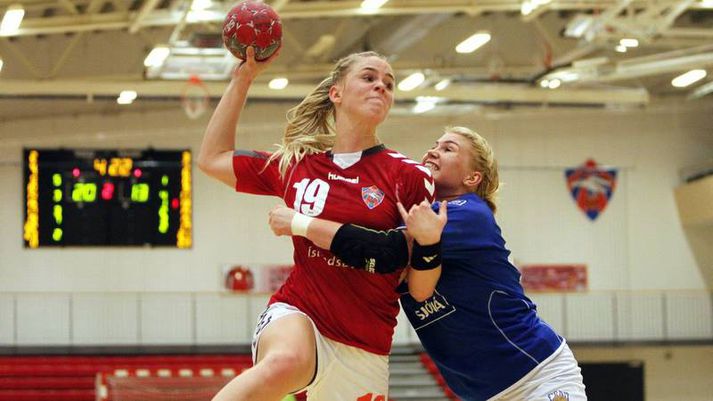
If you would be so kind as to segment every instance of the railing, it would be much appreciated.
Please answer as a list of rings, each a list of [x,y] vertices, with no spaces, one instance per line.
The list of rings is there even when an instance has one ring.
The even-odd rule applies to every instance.
[[[0,294],[0,346],[199,345],[250,344],[257,315],[265,308],[269,294],[236,294],[224,292],[181,292],[43,293],[16,292]],[[667,291],[619,291],[566,294],[529,294],[537,304],[539,315],[571,342],[608,343],[655,341],[668,342],[713,341],[713,295],[703,290]],[[402,313],[394,337],[395,344],[411,344],[419,341]]]

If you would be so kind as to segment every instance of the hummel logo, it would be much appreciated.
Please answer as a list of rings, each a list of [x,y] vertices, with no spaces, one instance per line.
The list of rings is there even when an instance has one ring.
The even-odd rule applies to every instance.
[[[424,256],[422,257],[425,262],[429,263],[435,259],[438,255],[439,254],[436,254],[432,256]]]
[[[359,182],[359,178],[358,176],[354,178],[346,178],[337,174],[330,172],[328,174],[328,179],[331,180],[339,180],[354,184],[358,184]]]

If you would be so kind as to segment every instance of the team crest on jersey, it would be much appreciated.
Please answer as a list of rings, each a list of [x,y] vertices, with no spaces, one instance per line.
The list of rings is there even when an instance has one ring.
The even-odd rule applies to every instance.
[[[589,159],[582,166],[565,170],[567,186],[573,198],[579,207],[587,216],[591,220],[595,220],[603,211],[607,205],[616,187],[617,169],[611,169],[601,168],[593,159]]]
[[[570,400],[569,393],[559,390],[558,390],[551,393],[547,394],[548,400],[551,401],[568,401]]]
[[[368,187],[362,187],[361,193],[363,201],[369,209],[373,209],[383,202],[385,193],[373,184],[372,186]]]

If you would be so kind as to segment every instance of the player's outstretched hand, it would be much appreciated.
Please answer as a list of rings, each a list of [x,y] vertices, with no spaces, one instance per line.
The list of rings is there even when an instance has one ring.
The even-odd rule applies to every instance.
[[[246,60],[242,62],[234,69],[233,74],[234,79],[244,78],[251,82],[256,77],[270,65],[279,55],[281,48],[276,51],[271,57],[263,61],[257,61],[255,58],[255,49],[250,45],[246,50]]]
[[[280,205],[273,208],[269,213],[269,225],[275,235],[280,236],[292,236],[291,223],[296,212],[292,209],[285,206]]]
[[[447,201],[441,202],[439,213],[437,214],[433,211],[430,204],[425,200],[419,204],[415,205],[407,212],[400,202],[396,203],[403,220],[407,227],[408,234],[412,236],[420,245],[430,245],[439,242],[444,227],[447,222]]]

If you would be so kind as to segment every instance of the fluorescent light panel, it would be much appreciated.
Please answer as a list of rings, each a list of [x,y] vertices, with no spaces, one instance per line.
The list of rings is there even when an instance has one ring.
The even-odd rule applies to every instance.
[[[471,53],[484,45],[491,40],[491,36],[489,32],[481,31],[471,36],[460,43],[456,47],[456,52],[461,53]]]
[[[361,4],[361,9],[367,11],[373,11],[378,9],[384,5],[388,0],[363,0]]]
[[[13,34],[17,32],[21,23],[25,13],[24,9],[21,4],[13,4],[8,7],[2,20],[0,24],[0,35],[8,35]]]
[[[707,74],[706,70],[700,69],[696,69],[687,72],[678,76],[673,79],[671,83],[675,87],[681,88],[686,87],[704,78]]]
[[[524,0],[521,5],[521,14],[525,16],[530,14],[534,9],[536,6],[529,0]]]
[[[440,81],[434,86],[434,87],[436,91],[441,91],[445,89],[450,85],[451,81],[450,79],[444,79]]]
[[[593,23],[592,17],[585,15],[581,14],[575,16],[567,25],[565,29],[564,35],[568,37],[581,38],[591,27]]]
[[[122,105],[131,104],[137,97],[137,92],[132,90],[125,90],[123,91],[122,91],[117,99],[117,103]]]
[[[147,67],[160,67],[164,62],[170,53],[170,49],[165,46],[156,46],[148,55],[144,61],[144,65]]]
[[[281,90],[287,87],[287,86],[289,82],[287,78],[283,77],[278,77],[273,79],[268,83],[268,87],[271,89],[276,90]]]
[[[204,10],[211,7],[212,5],[212,1],[210,0],[193,0],[191,6],[191,10]]]
[[[416,97],[417,104],[414,106],[413,111],[414,113],[418,114],[426,112],[435,108],[436,104],[442,99],[438,97],[423,96]]]
[[[424,82],[425,78],[424,74],[420,72],[416,72],[411,74],[398,84],[398,89],[402,91],[410,91],[418,87]]]
[[[627,47],[627,48],[632,47],[638,47],[639,43],[639,41],[637,39],[633,38],[624,38],[620,40],[620,45]]]

